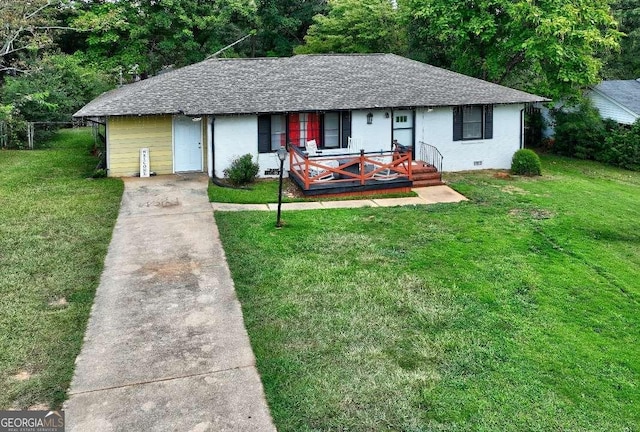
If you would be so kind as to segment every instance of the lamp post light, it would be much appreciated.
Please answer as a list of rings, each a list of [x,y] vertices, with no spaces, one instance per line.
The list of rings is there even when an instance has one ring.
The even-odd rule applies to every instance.
[[[283,180],[283,172],[284,162],[288,153],[288,152],[286,147],[281,147],[276,151],[279,161],[280,159],[279,183],[278,206],[277,211],[277,215],[276,228],[282,228],[281,215],[282,194]]]

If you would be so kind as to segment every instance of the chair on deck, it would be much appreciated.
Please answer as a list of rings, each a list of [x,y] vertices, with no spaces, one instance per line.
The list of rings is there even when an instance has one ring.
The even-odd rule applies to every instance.
[[[331,168],[339,168],[339,163],[335,160],[328,160],[316,161],[311,159],[320,166],[309,166],[309,177],[314,177],[316,181],[326,181],[334,179],[334,172],[330,171]],[[311,140],[306,142],[306,151],[309,157],[322,156],[318,150],[316,140]]]
[[[393,170],[388,166],[383,169],[377,172],[372,175],[373,179],[381,181],[386,181],[396,179],[399,175],[399,173]],[[380,168],[380,166],[392,164],[393,160],[392,156],[379,156],[377,157],[369,157],[370,160],[376,162],[375,164],[368,164],[368,168],[369,172],[374,171]]]
[[[349,153],[353,153],[360,152],[363,147],[362,140],[363,139],[359,138],[348,137],[348,149]]]

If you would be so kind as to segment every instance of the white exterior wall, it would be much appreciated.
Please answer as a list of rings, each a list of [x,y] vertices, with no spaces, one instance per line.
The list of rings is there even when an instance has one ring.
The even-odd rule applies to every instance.
[[[361,139],[365,151],[378,151],[382,150],[387,151],[391,150],[392,132],[392,125],[391,110],[360,110],[358,111],[352,111],[351,136],[356,139]],[[367,115],[370,111],[373,115],[373,119],[372,124],[367,124]],[[389,113],[389,118],[385,118],[385,113]]]
[[[216,177],[223,177],[223,171],[230,166],[233,159],[248,153],[252,154],[255,161],[258,145],[257,116],[253,115],[249,116],[216,116],[213,123],[213,137],[214,149],[213,153],[214,163],[214,173]]]
[[[512,105],[494,105],[493,114],[493,138],[481,140],[453,141],[453,107],[434,108],[430,113],[428,109],[421,108],[416,110],[416,154],[420,151],[418,142],[422,141],[438,148],[443,156],[443,171],[459,171],[479,169],[510,169],[513,154],[520,148],[521,132],[521,110],[525,107],[521,103]],[[482,165],[473,165],[477,161],[481,161]]]
[[[415,126],[416,156],[419,156],[419,142],[422,141],[437,147],[443,155],[443,171],[458,171],[478,169],[510,169],[512,155],[520,148],[521,132],[521,111],[525,105],[495,105],[493,113],[493,138],[485,140],[453,141],[453,111],[451,107],[434,108],[430,111],[424,107],[415,110]],[[223,171],[230,166],[232,160],[247,153],[251,154],[260,166],[259,176],[266,177],[265,170],[279,169],[279,161],[275,153],[258,153],[258,124],[256,115],[244,115],[240,116],[217,116],[213,122],[214,158],[214,173],[216,177],[223,177]],[[365,151],[388,151],[391,147],[392,123],[392,110],[360,110],[352,112],[352,137],[362,139]],[[369,112],[374,113],[373,122],[369,125],[366,117]],[[285,162],[285,170],[288,170],[288,158]],[[482,165],[474,165],[474,161],[481,161]],[[385,112],[389,112],[389,118],[385,118]]]
[[[598,109],[602,118],[608,118],[617,121],[618,123],[630,125],[634,123],[640,116],[635,115],[631,112],[608,98],[594,91],[588,92],[588,96],[593,103],[594,107]]]
[[[214,172],[215,176],[220,178],[224,176],[224,170],[230,166],[233,159],[248,153],[253,156],[253,160],[258,162],[260,166],[259,177],[276,177],[274,176],[265,176],[264,171],[270,169],[279,169],[280,162],[275,153],[258,153],[258,121],[256,115],[241,115],[239,116],[216,116],[213,123],[213,129],[214,149],[213,153],[214,165]],[[288,170],[288,158],[285,162],[285,170]]]

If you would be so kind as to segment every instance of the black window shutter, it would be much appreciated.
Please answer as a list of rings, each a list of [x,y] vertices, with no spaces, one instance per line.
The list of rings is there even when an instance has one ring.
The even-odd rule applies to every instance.
[[[458,141],[462,140],[463,130],[462,111],[462,107],[453,107],[453,141]]]
[[[484,139],[493,139],[493,105],[484,105]]]
[[[348,146],[348,139],[351,135],[351,115],[349,111],[344,111],[341,113],[342,121],[342,142],[341,144],[344,149]]]
[[[258,149],[259,153],[267,153],[271,152],[271,120],[270,115],[258,115]]]

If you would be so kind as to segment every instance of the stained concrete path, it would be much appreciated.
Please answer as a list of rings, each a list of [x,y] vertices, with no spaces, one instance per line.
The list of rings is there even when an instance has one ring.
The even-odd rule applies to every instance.
[[[352,200],[336,201],[306,202],[282,203],[282,210],[310,210],[344,208],[379,207],[388,207],[412,205],[420,205],[442,203],[453,203],[467,200],[467,198],[445,185],[416,188],[412,190],[418,195],[414,197]],[[215,211],[245,211],[249,210],[264,211],[272,211],[277,210],[277,203],[263,204],[231,204],[214,202],[210,204]]]
[[[77,360],[75,373],[65,407],[68,431],[275,431],[267,406],[242,316],[206,193],[208,178],[204,176],[161,176],[148,179],[126,179],[124,196],[95,300],[81,353]]]

